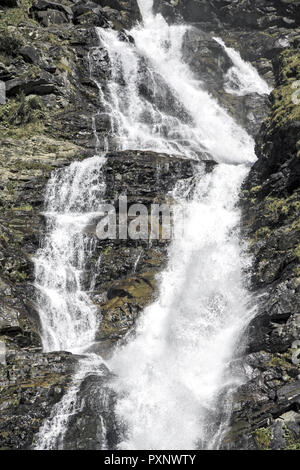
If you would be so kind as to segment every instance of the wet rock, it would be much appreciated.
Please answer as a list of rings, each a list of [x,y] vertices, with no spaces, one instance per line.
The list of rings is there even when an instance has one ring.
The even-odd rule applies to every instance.
[[[81,450],[96,450],[115,449],[118,442],[118,434],[119,432],[114,411],[116,398],[115,394],[110,386],[110,381],[114,378],[104,366],[101,374],[89,374],[82,382],[79,388],[77,396],[77,409],[80,410],[71,417],[64,440],[63,449],[70,450],[76,449]]]
[[[126,194],[130,197],[148,196],[153,199],[161,194],[164,196],[171,190],[179,179],[190,178],[194,175],[194,169],[200,162],[195,161],[153,152],[137,151],[126,151],[122,152],[109,153],[107,156],[107,162],[104,167],[104,173],[107,186],[107,198],[112,199],[116,198],[119,194]],[[216,163],[209,161],[201,164],[211,170]]]
[[[274,26],[294,27],[300,23],[299,2],[295,1],[260,0],[246,0],[242,2],[238,2],[225,0],[213,0],[209,1],[203,0],[179,0],[175,2],[170,0],[155,0],[154,5],[155,11],[160,12],[170,20],[182,19],[188,22],[201,24],[205,28],[221,28],[225,26],[233,28],[246,29],[246,28],[259,30]]]
[[[136,22],[141,21],[141,17],[137,1],[135,0],[124,2],[117,0],[95,0],[83,3],[80,2],[72,7],[72,9],[74,16],[74,20],[76,24],[92,24],[103,27],[112,27],[118,30],[123,30],[123,28],[130,29]]]
[[[235,408],[232,419],[233,434],[229,437],[226,445],[230,448],[287,449],[295,449],[299,447],[299,365],[298,361],[299,317],[299,259],[298,255],[299,233],[299,171],[298,167],[299,107],[292,96],[294,91],[292,84],[300,78],[299,52],[292,48],[286,50],[274,60],[276,86],[273,92],[271,113],[263,125],[257,140],[256,150],[258,157],[245,183],[242,202],[245,234],[250,240],[250,250],[253,256],[252,281],[252,289],[258,300],[258,311],[248,328],[248,347],[245,361],[251,366],[252,374],[237,393]],[[293,423],[288,425],[278,416],[288,416],[288,412],[293,414]]]
[[[27,449],[31,447],[34,435],[39,429],[45,418],[49,415],[54,404],[60,400],[70,381],[78,360],[67,353],[60,353],[42,354],[33,350],[25,352],[9,352],[6,356],[6,365],[0,365],[0,408],[1,412],[0,429],[0,448],[11,449]]]
[[[135,24],[139,21],[141,21],[141,16],[137,0],[129,0],[125,1],[119,0],[94,0],[94,2],[102,7],[109,20],[113,20],[112,21],[115,27],[117,26],[115,22],[115,14],[112,12],[117,11],[122,14],[117,19],[123,27],[125,26],[128,30]],[[118,27],[115,29],[119,29]]]
[[[188,30],[184,38],[183,51],[185,59],[193,72],[194,72],[210,91],[216,91],[223,88],[224,75],[233,64],[225,52],[222,46],[216,42],[210,34],[194,28],[189,30]]]
[[[300,405],[300,382],[299,380],[297,381],[283,386],[283,387],[279,388],[277,392],[277,396],[280,401],[284,401],[289,402],[293,404],[297,404]]]
[[[103,11],[103,9],[93,2],[88,2],[84,4],[81,3],[72,7],[72,9],[74,16],[74,24],[93,24],[100,27],[109,27],[108,20],[106,16]]]
[[[67,23],[68,19],[66,15],[62,12],[54,10],[46,10],[48,11],[43,11],[39,12],[35,15],[37,19],[43,26],[47,27],[53,24],[60,24]]]
[[[12,78],[12,74],[9,70],[4,64],[0,63],[0,80],[4,82],[4,83],[8,80]],[[6,85],[1,85],[2,87]],[[4,104],[3,102],[2,104]]]

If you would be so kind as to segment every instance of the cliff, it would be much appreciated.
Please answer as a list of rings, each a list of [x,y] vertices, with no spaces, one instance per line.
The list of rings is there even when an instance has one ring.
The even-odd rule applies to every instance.
[[[252,256],[251,283],[252,297],[259,300],[258,312],[245,335],[247,342],[245,349],[232,365],[243,371],[245,382],[236,393],[230,429],[223,443],[225,449],[292,449],[299,448],[299,281],[300,277],[299,212],[300,99],[295,94],[300,76],[299,42],[300,2],[287,0],[273,1],[179,0],[175,2],[157,0],[154,7],[171,22],[187,21],[195,26],[185,38],[184,54],[196,77],[204,81],[209,91],[256,140],[257,160],[244,184],[241,200],[243,215],[243,233]],[[99,42],[94,27],[114,28],[126,40],[130,40],[125,31],[141,18],[136,1],[102,0],[49,2],[45,0],[0,0],[0,342],[7,350],[5,362],[0,363],[0,449],[26,449],[32,447],[38,429],[69,386],[78,358],[69,353],[42,353],[39,318],[34,299],[34,269],[33,258],[45,229],[45,221],[42,212],[45,187],[52,171],[66,166],[71,162],[93,156],[96,144],[93,117],[102,105],[97,87],[91,75],[91,68],[96,65],[100,71],[96,77],[105,83],[110,73],[110,66],[104,51],[96,58],[88,53]],[[141,246],[131,242],[118,243],[100,242],[90,269],[102,251],[102,273],[96,279],[93,298],[102,322],[97,334],[96,350],[105,356],[132,328],[141,310],[154,299],[157,291],[155,275],[165,266],[167,243]],[[192,178],[195,162],[149,152],[110,152],[103,171],[109,183],[106,198],[114,201],[125,188],[132,202],[164,201],[178,179]],[[224,75],[232,65],[221,46],[213,40],[216,35],[241,53],[242,58],[251,62],[273,89],[270,100],[259,96],[234,97],[223,90]],[[92,377],[81,384],[82,397],[90,389],[92,396],[104,386],[101,380]],[[96,130],[102,146],[110,130],[106,117],[96,120]],[[93,402],[86,402],[85,425],[92,434],[94,427]],[[91,434],[79,442],[70,431],[69,445],[89,449]],[[73,418],[72,426],[79,426],[81,416]],[[200,163],[209,172],[213,163]],[[115,437],[112,432],[111,445],[115,446]]]

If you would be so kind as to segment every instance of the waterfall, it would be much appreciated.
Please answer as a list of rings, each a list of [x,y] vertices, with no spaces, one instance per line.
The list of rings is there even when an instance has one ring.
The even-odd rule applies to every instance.
[[[204,89],[200,82],[195,79],[188,66],[182,59],[182,42],[189,27],[184,25],[168,25],[161,15],[154,16],[150,15],[144,25],[130,31],[130,35],[134,38],[135,46],[121,39],[116,31],[98,29],[99,38],[108,53],[112,70],[112,76],[106,93],[107,101],[111,103],[111,113],[114,131],[119,140],[119,149],[150,149],[185,156],[189,158],[199,158],[199,154],[203,153],[220,162],[237,163],[254,160],[254,143],[252,139]],[[171,99],[167,100],[167,109],[162,109],[160,90],[163,86],[171,95]],[[153,98],[152,102],[140,92],[140,87],[146,83],[149,89],[148,94]]]
[[[188,25],[168,25],[161,15],[154,16],[152,10],[153,0],[139,0],[144,23],[132,29],[127,36],[110,29],[96,28],[100,44],[91,51],[91,55],[106,51],[112,73],[105,85],[93,75],[98,87],[102,113],[109,117],[110,131],[105,144],[105,149],[149,149],[196,159],[210,158],[220,163],[210,174],[196,174],[191,188],[179,183],[173,194],[179,212],[184,213],[186,224],[183,237],[172,241],[169,248],[169,264],[160,277],[160,291],[156,302],[144,310],[138,323],[135,336],[127,344],[117,348],[108,365],[116,377],[111,385],[117,394],[116,415],[125,431],[120,440],[119,449],[185,449],[218,447],[230,413],[230,396],[242,379],[230,371],[230,363],[242,333],[253,314],[243,272],[249,263],[239,236],[240,211],[237,206],[241,185],[255,157],[253,140],[205,90],[201,82],[195,78],[182,56],[182,45]],[[39,310],[41,319],[44,351],[65,350],[84,353],[93,341],[98,324],[90,295],[93,279],[87,268],[94,251],[93,240],[86,236],[85,227],[94,220],[105,188],[101,170],[104,160],[101,154],[82,162],[77,162],[54,174],[48,185],[45,200],[46,234],[35,260]],[[41,429],[37,441],[37,449],[62,448],[69,417],[76,411],[76,394],[81,380],[90,372],[102,371],[101,364],[93,355],[87,355],[74,378],[70,390],[54,408],[50,417]],[[240,58],[234,65],[245,82],[250,67]],[[251,92],[265,93],[267,85],[261,88],[262,78],[256,85],[252,80]],[[96,149],[98,154],[100,146],[98,139]],[[92,126],[96,134],[95,118]]]
[[[220,406],[218,399],[221,391],[239,384],[239,378],[230,376],[228,366],[241,332],[253,313],[248,307],[249,297],[242,283],[242,269],[246,267],[247,259],[242,256],[238,230],[239,212],[235,207],[241,183],[248,170],[244,165],[234,166],[220,164],[213,174],[201,175],[192,199],[188,201],[178,197],[177,204],[181,204],[186,220],[184,237],[174,240],[169,251],[169,266],[160,278],[160,294],[158,300],[145,310],[137,328],[135,339],[118,350],[109,364],[117,376],[114,386],[120,398],[117,407],[118,418],[128,425],[128,433],[120,447],[124,449],[192,449],[198,446],[213,448],[217,430],[211,426]]]
[[[95,311],[88,294],[89,289],[92,279],[87,280],[85,275],[87,266],[94,249],[95,240],[90,238],[84,231],[97,215],[97,208],[101,202],[101,195],[104,190],[104,184],[101,178],[101,167],[103,163],[103,158],[96,156],[91,159],[81,162],[75,162],[67,168],[54,173],[47,186],[45,198],[46,235],[42,241],[42,245],[35,257],[35,285],[38,291],[38,302],[42,331],[43,348],[46,352],[62,350],[73,352],[81,352],[89,346],[93,340],[97,326]]]
[[[239,53],[232,48],[226,46],[223,40],[219,38],[214,38],[224,49],[226,53],[233,63],[233,66],[228,71],[225,78],[225,91],[234,95],[241,96],[253,93],[257,93],[262,95],[266,94],[267,95],[271,93],[271,89],[264,79],[262,79],[255,68],[250,63],[244,62]]]

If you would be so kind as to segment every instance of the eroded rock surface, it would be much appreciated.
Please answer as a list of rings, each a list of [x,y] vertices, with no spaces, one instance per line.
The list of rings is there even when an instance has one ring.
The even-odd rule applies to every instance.
[[[258,136],[256,150],[259,159],[254,165],[244,186],[243,199],[245,235],[250,238],[250,251],[253,256],[252,285],[254,293],[258,299],[258,312],[248,329],[248,343],[245,364],[247,380],[237,393],[231,434],[227,438],[226,444],[238,448],[281,449],[299,449],[300,397],[300,370],[299,365],[300,313],[299,248],[300,232],[299,223],[300,211],[299,188],[299,150],[300,106],[293,85],[300,77],[300,66],[299,49],[286,49],[274,62],[276,86],[271,96],[272,107],[270,115],[264,123]]]

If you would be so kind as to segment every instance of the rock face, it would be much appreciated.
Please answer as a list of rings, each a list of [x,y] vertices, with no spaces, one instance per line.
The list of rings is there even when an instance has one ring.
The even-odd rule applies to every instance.
[[[0,408],[1,412],[0,429],[0,441],[1,449],[25,449],[31,447],[34,437],[45,418],[49,415],[54,404],[59,402],[71,381],[77,361],[75,357],[67,353],[59,353],[43,354],[31,348],[13,352],[9,351],[6,355],[6,364],[0,364]]]
[[[299,363],[300,330],[299,299],[300,288],[299,277],[299,238],[300,234],[299,221],[300,210],[299,189],[299,150],[300,104],[295,93],[294,83],[300,78],[300,67],[299,52],[295,49],[286,49],[274,62],[276,85],[271,97],[272,105],[271,114],[265,122],[257,139],[257,150],[258,160],[252,169],[243,191],[243,201],[245,234],[250,238],[250,249],[253,256],[252,284],[254,292],[260,294],[258,314],[249,326],[249,340],[245,362],[248,367],[248,379],[238,392],[233,419],[233,432],[228,438],[229,445],[239,448],[299,449],[300,400]]]
[[[173,20],[182,19],[187,22],[201,25],[205,28],[231,28],[263,30],[271,26],[290,28],[294,28],[298,26],[300,22],[299,1],[281,0],[244,0],[240,1],[228,0],[178,0],[174,1],[170,0],[155,0],[155,7],[157,11],[162,12],[164,16]]]

